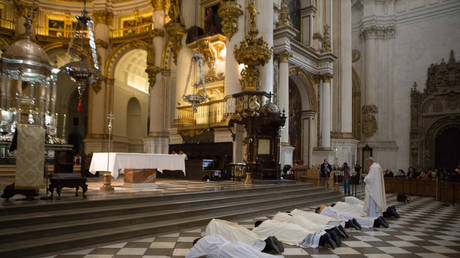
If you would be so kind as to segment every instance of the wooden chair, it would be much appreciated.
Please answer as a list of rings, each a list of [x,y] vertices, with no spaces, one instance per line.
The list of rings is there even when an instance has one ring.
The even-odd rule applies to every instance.
[[[50,175],[50,179],[49,190],[51,193],[51,199],[53,196],[55,188],[58,195],[58,199],[60,199],[62,188],[67,187],[76,189],[75,196],[79,196],[78,195],[79,188],[82,188],[82,197],[86,198],[85,194],[87,191],[86,176],[83,168],[79,173],[73,173],[73,153],[70,151],[57,151],[55,157],[55,168],[54,173]]]

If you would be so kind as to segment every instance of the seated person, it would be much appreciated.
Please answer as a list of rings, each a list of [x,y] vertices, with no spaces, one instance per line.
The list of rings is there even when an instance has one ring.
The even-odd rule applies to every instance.
[[[277,254],[281,254],[284,250],[284,248],[281,243],[271,236],[267,236],[262,238],[255,233],[240,225],[228,221],[217,219],[212,219],[208,224],[205,231],[205,235],[219,235],[228,241],[233,242],[241,242],[256,249],[256,250],[264,252],[273,252]]]
[[[194,240],[194,245],[187,253],[185,257],[188,258],[209,257],[210,258],[241,258],[245,257],[264,258],[274,258],[278,256],[276,256],[264,253],[254,247],[241,242],[231,242],[225,239],[219,235],[208,235],[200,239]]]
[[[317,232],[309,230],[296,224],[274,220],[270,220],[260,221],[256,222],[256,226],[252,231],[262,238],[270,236],[274,236],[282,242],[291,245],[295,245],[303,247],[308,247],[315,248],[321,245],[330,245],[330,247],[334,249],[337,245],[327,232],[323,231]]]

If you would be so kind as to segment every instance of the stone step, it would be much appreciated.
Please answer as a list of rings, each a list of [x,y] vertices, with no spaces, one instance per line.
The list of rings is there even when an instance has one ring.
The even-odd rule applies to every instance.
[[[46,223],[61,221],[66,221],[96,218],[103,216],[123,215],[130,212],[130,214],[149,211],[152,212],[160,210],[166,210],[175,208],[178,209],[194,206],[221,204],[237,201],[242,199],[253,200],[265,198],[266,191],[248,193],[237,191],[225,196],[210,196],[207,194],[203,196],[199,196],[193,195],[194,199],[189,196],[185,196],[182,200],[170,200],[166,198],[156,201],[123,204],[115,206],[102,206],[98,203],[94,203],[93,207],[58,210],[52,210],[49,212],[31,212],[22,214],[8,215],[0,216],[0,229],[16,226],[21,226]],[[309,186],[303,188],[283,189],[276,191],[280,195],[316,193],[322,189]]]
[[[19,206],[4,207],[3,209],[0,209],[0,222],[4,216],[27,214],[33,212],[46,212],[67,210],[71,209],[72,210],[97,207],[106,207],[113,206],[115,207],[128,204],[143,203],[154,203],[166,200],[170,201],[201,198],[213,198],[223,196],[227,196],[236,194],[253,193],[272,192],[274,188],[278,191],[300,189],[312,189],[314,188],[312,184],[305,184],[291,184],[272,186],[260,186],[252,188],[235,190],[231,189],[227,190],[218,189],[218,191],[192,192],[188,193],[173,194],[153,196],[148,192],[146,196],[126,197],[115,196],[114,198],[106,197],[110,199],[83,200],[79,198],[69,201],[54,200],[50,203],[44,203],[36,202],[29,203]]]
[[[216,203],[212,205],[195,206],[186,208],[178,208],[167,210],[159,210],[155,212],[146,212],[134,214],[127,212],[123,215],[100,216],[90,219],[86,219],[74,221],[68,221],[64,220],[52,223],[43,223],[30,226],[23,226],[19,225],[11,228],[3,229],[0,233],[0,239],[3,239],[3,242],[12,242],[48,236],[78,232],[89,228],[94,229],[98,229],[116,227],[159,221],[165,218],[172,219],[183,217],[211,214],[214,212],[230,211],[238,209],[242,210],[252,208],[250,207],[268,205],[273,202],[286,202],[297,199],[306,198],[314,199],[328,195],[334,195],[333,193],[329,194],[318,192],[314,192],[306,194],[286,194],[270,198],[251,200],[239,200],[229,203]]]
[[[287,210],[337,201],[343,197],[340,193],[325,193],[317,198],[300,198],[286,202],[272,202],[266,205],[253,205],[249,208],[217,211],[205,215],[187,216],[183,218],[170,219],[166,218],[164,220],[126,226],[97,229],[88,228],[84,231],[54,236],[42,237],[39,239],[31,239],[9,243],[0,243],[0,257],[21,257],[34,256],[72,248],[91,246],[97,244],[143,236],[182,230],[182,229],[206,225],[210,219],[215,218],[228,219],[226,220],[247,218],[262,215],[266,215],[281,210]]]

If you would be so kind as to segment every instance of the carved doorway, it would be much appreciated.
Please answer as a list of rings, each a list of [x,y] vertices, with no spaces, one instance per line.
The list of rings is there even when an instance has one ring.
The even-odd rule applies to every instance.
[[[435,164],[436,168],[445,168],[449,171],[453,169],[457,166],[460,161],[460,152],[458,149],[460,145],[460,127],[448,127],[439,132],[436,136],[435,141]]]
[[[302,107],[301,96],[297,86],[295,82],[290,78],[289,81],[289,140],[290,144],[294,147],[293,160],[293,164],[297,164],[298,162],[302,160],[302,141],[301,134],[302,130],[301,123],[301,115]]]

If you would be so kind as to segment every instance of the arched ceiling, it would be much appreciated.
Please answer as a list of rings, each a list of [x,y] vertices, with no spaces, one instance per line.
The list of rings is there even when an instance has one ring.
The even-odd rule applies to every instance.
[[[130,51],[120,58],[116,66],[114,79],[123,83],[127,85],[142,91],[148,94],[148,89],[149,85],[148,80],[148,76],[145,70],[147,66],[147,51],[140,49],[136,49],[131,51]]]

